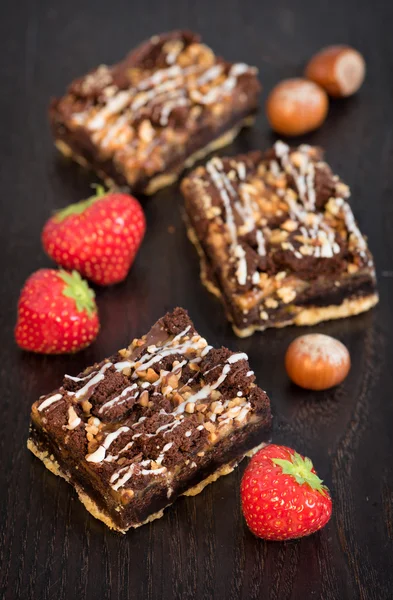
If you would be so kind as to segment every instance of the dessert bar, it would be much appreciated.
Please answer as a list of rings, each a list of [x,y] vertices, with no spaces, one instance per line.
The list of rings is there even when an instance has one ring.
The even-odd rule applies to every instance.
[[[134,192],[150,194],[176,180],[182,169],[214,149],[230,143],[243,125],[251,124],[257,107],[260,88],[256,69],[243,63],[229,63],[216,56],[210,48],[202,44],[198,35],[187,31],[176,31],[152,37],[132,52],[121,62],[113,66],[101,65],[90,73],[72,83],[63,97],[52,101],[50,109],[50,122],[58,149],[84,166],[91,168],[107,183],[129,186]]]
[[[181,187],[184,196],[189,237],[195,245],[200,256],[202,281],[209,290],[220,297],[236,334],[245,338],[258,330],[289,325],[312,325],[322,321],[355,315],[371,308],[378,300],[373,260],[364,237],[359,230],[348,201],[350,194],[349,188],[336,176],[322,159],[320,148],[303,145],[293,149],[279,140],[270,151],[263,153],[258,151],[233,158],[213,158],[203,167],[199,167],[183,180]]]
[[[87,369],[77,377],[66,375],[60,388],[38,400],[32,406],[32,420],[28,448],[54,473],[66,479],[76,490],[80,499],[90,513],[110,527],[122,532],[162,516],[163,509],[174,502],[179,495],[196,495],[209,483],[230,472],[246,455],[250,455],[269,439],[271,420],[269,397],[254,383],[255,379],[245,353],[234,353],[225,348],[213,349],[196,331],[185,310],[178,308],[159,320],[147,334],[113,356]]]

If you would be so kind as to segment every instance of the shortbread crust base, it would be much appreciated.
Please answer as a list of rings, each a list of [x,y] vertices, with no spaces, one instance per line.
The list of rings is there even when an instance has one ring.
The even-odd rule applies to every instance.
[[[131,525],[127,529],[122,529],[117,526],[108,514],[101,510],[88,494],[86,494],[82,488],[71,481],[68,475],[64,473],[59,464],[55,459],[53,455],[49,455],[48,451],[40,450],[33,440],[30,437],[27,442],[27,448],[38,458],[43,462],[46,468],[54,474],[64,479],[73,486],[77,493],[80,500],[90,514],[97,519],[100,520],[111,529],[115,530],[121,533],[125,533],[131,528],[137,528],[163,516],[165,508],[173,504],[172,502],[159,511],[150,515],[145,521]],[[267,445],[265,441],[242,455],[235,464],[234,463],[223,465],[216,471],[196,485],[185,491],[182,495],[189,496],[194,496],[202,492],[205,487],[216,480],[220,477],[231,473],[246,456],[251,457],[260,449]]]

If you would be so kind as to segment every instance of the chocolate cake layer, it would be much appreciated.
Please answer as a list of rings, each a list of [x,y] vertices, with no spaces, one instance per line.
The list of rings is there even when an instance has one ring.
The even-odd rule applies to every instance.
[[[151,193],[175,180],[186,164],[215,148],[230,142],[240,129],[256,111],[260,89],[256,69],[243,63],[229,63],[216,56],[210,48],[201,43],[199,35],[186,31],[176,31],[152,37],[128,55],[122,62],[110,67],[102,65],[70,85],[65,96],[52,101],[49,114],[52,130],[59,150],[83,165],[91,168],[107,182],[128,185],[133,191]]]
[[[239,336],[251,335],[256,330],[293,324],[308,325],[324,320],[349,316],[370,309],[378,300],[373,260],[364,237],[359,230],[348,201],[350,190],[322,159],[320,148],[303,145],[292,149],[279,140],[267,153],[255,152],[232,158],[213,158],[203,167],[197,168],[183,180],[181,187],[184,196],[189,236],[197,248],[201,261],[201,279],[208,289],[222,299],[228,318]]]
[[[41,398],[32,406],[32,423],[28,446],[52,471],[68,480],[76,489],[82,501],[91,513],[111,527],[123,532],[156,517],[181,494],[196,493],[208,483],[229,472],[252,450],[268,440],[271,420],[269,399],[255,384],[255,377],[249,366],[246,354],[232,352],[225,348],[213,349],[196,331],[186,312],[179,307],[158,321],[147,335],[133,341],[131,345],[114,356],[86,370],[77,377],[66,375],[60,388]]]

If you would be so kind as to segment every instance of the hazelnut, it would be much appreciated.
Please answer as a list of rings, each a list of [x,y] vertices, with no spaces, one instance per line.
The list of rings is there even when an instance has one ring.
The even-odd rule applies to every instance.
[[[351,95],[358,91],[364,81],[366,70],[365,62],[363,56],[356,50],[348,46],[342,45],[334,45],[325,48],[312,57],[306,67],[305,76],[325,89],[330,96],[337,97],[346,97]]]
[[[324,390],[339,384],[345,379],[350,369],[350,356],[346,347],[339,341],[332,337],[321,334],[309,334],[299,337],[292,342],[288,348],[285,358],[285,365],[288,376],[296,384],[306,389],[317,390]]]
[[[266,105],[267,118],[273,130],[280,134],[288,136],[297,136],[311,131],[321,126],[327,116],[328,108],[328,97],[326,93],[323,89],[313,82],[298,78],[283,80],[271,92],[268,98]]]

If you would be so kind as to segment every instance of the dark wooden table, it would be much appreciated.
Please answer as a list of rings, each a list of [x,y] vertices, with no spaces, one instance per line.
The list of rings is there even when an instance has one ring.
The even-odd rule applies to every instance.
[[[332,600],[393,598],[393,348],[391,299],[393,292],[393,166],[392,77],[393,67],[392,2],[361,0],[297,1],[228,0],[170,1],[93,0],[3,2],[0,23],[1,118],[0,161],[2,206],[0,224],[3,265],[0,306],[1,358],[1,480],[1,597],[8,600],[211,599]],[[153,33],[183,26],[199,30],[214,48],[228,58],[258,65],[265,93],[281,78],[300,74],[306,58],[323,45],[345,40],[363,51],[369,68],[366,84],[356,98],[332,103],[328,123],[306,140],[326,147],[329,162],[352,187],[354,210],[375,254],[382,302],[374,311],[359,317],[325,324],[313,329],[339,337],[351,350],[353,367],[347,380],[337,389],[323,393],[308,393],[289,385],[282,362],[287,345],[301,330],[293,328],[268,332],[243,340],[237,339],[226,324],[220,305],[199,284],[197,257],[186,237],[181,218],[181,198],[176,185],[144,202],[148,225],[146,239],[127,281],[111,289],[101,289],[97,293],[103,328],[95,345],[74,357],[42,357],[19,352],[13,341],[16,301],[24,280],[37,268],[52,265],[39,244],[41,227],[53,210],[87,196],[92,178],[77,167],[63,161],[56,155],[47,126],[46,110],[51,95],[60,94],[71,79],[101,62],[115,62],[137,43]],[[30,403],[57,386],[64,372],[73,373],[125,345],[171,307],[178,305],[187,307],[200,332],[213,343],[248,352],[260,384],[270,393],[274,412],[274,439],[310,456],[333,493],[334,507],[333,519],[321,533],[290,543],[266,543],[253,537],[246,528],[240,512],[239,485],[244,466],[192,498],[179,500],[160,520],[123,536],[112,533],[87,513],[67,484],[52,475],[26,449]],[[242,134],[226,153],[269,147],[273,140],[262,110],[255,128]]]

